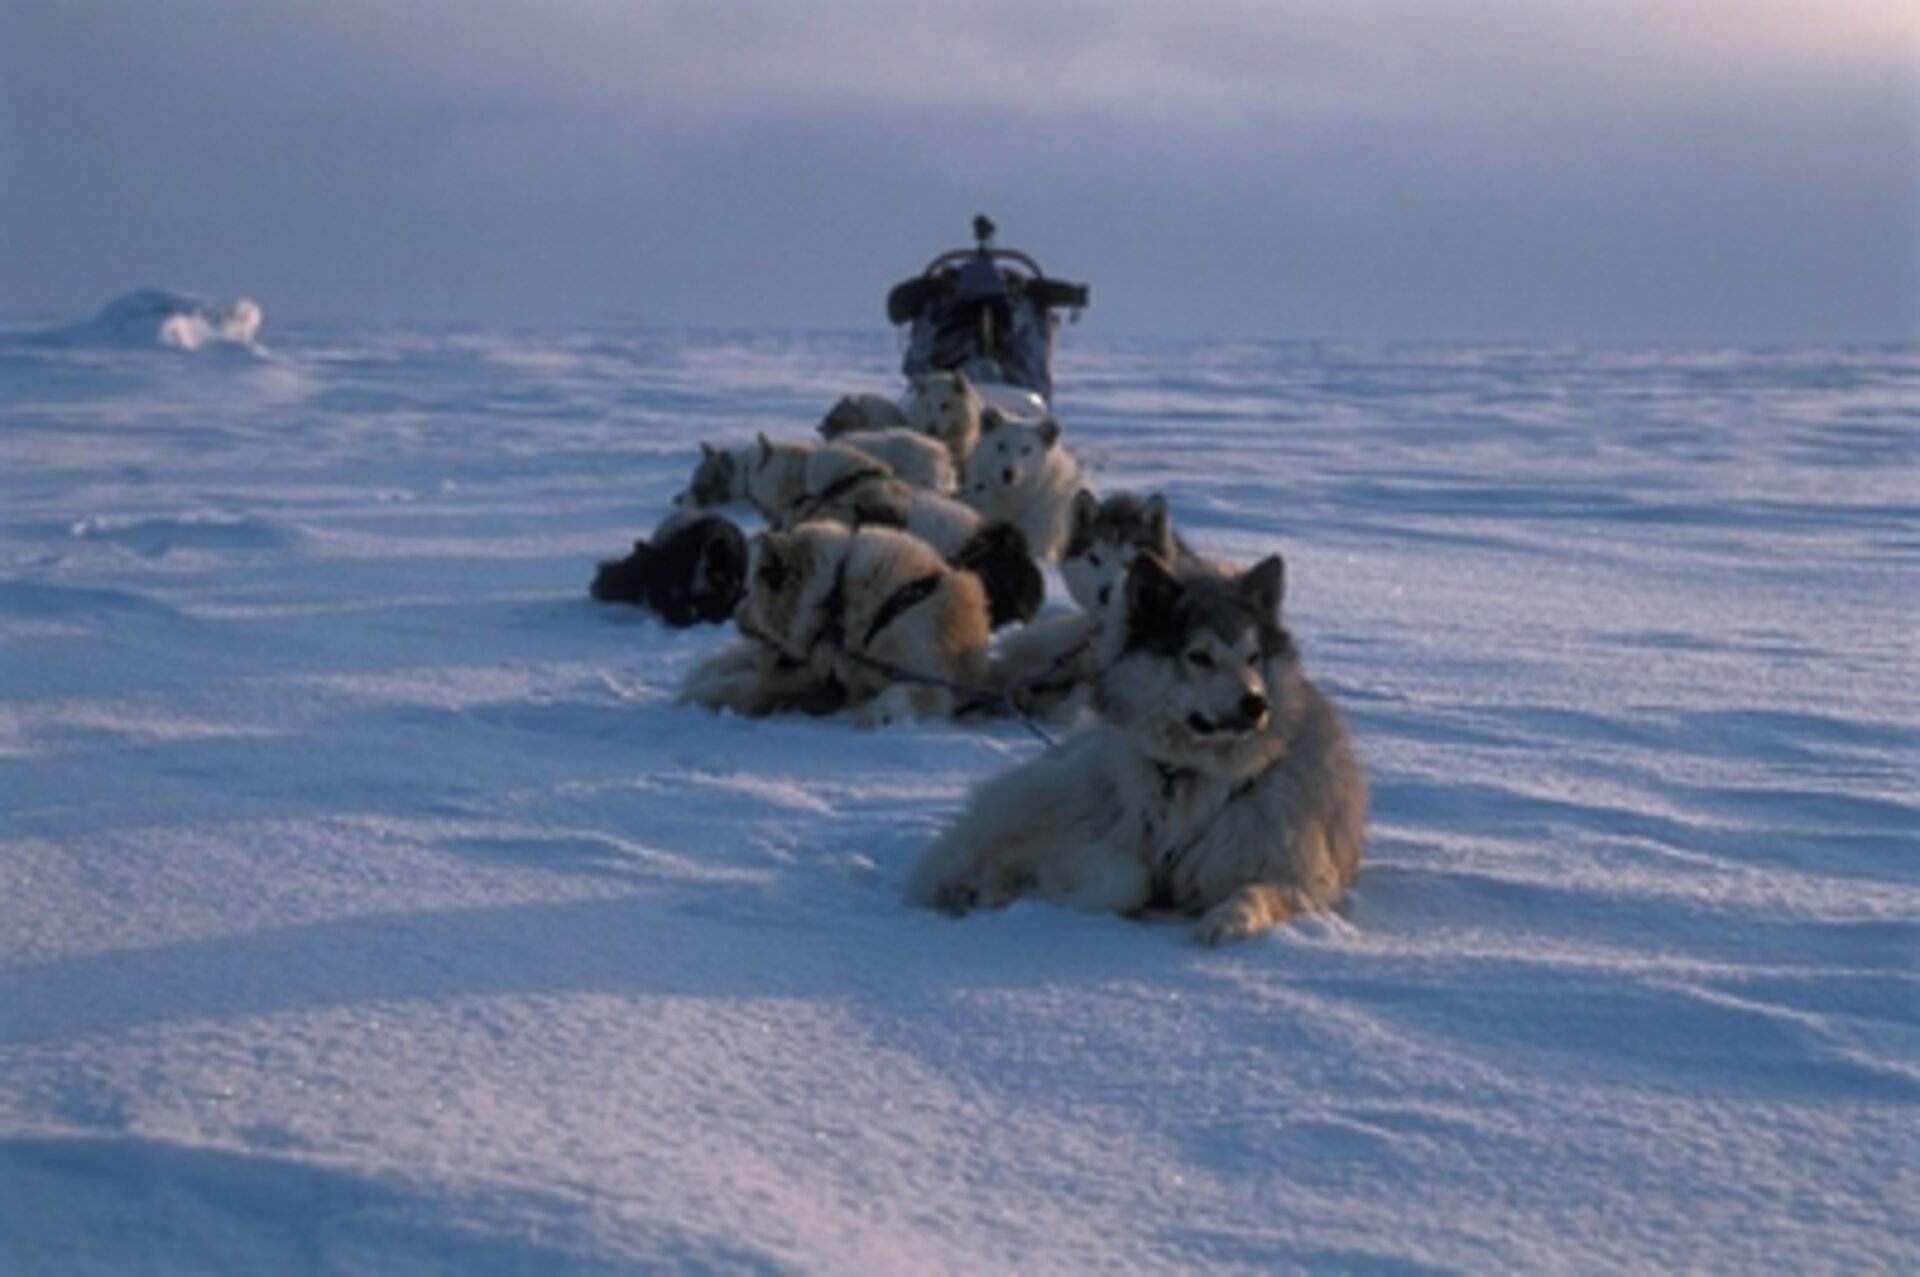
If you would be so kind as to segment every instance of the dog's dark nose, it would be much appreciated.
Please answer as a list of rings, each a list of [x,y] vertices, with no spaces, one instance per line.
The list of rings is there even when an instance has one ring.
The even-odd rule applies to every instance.
[[[1239,703],[1239,713],[1247,723],[1258,723],[1266,716],[1270,705],[1265,697],[1256,693],[1245,694]]]
[[[1004,468],[1002,472],[1002,482],[1007,485],[1011,486],[1015,481],[1016,476],[1015,471],[1011,468]]]

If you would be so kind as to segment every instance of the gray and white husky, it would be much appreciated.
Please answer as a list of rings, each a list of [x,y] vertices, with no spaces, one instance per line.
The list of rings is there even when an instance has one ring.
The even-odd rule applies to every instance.
[[[1132,559],[1143,553],[1152,553],[1181,575],[1200,563],[1200,559],[1175,532],[1165,496],[1116,493],[1102,499],[1084,487],[1073,498],[1067,541],[1059,562],[1060,574],[1071,596],[1085,613],[1103,615],[1123,587]]]
[[[1073,499],[1067,542],[1059,561],[1059,574],[1080,610],[1047,617],[1006,636],[993,655],[994,684],[1025,713],[1061,721],[1077,716],[1090,701],[1095,663],[1094,639],[1117,600],[1124,597],[1127,570],[1138,555],[1153,554],[1179,575],[1222,570],[1197,556],[1175,532],[1165,497],[1117,493],[1102,499],[1083,487]]]
[[[1242,574],[1201,573],[1180,577],[1154,555],[1141,555],[1128,570],[1123,609],[1099,634],[1098,721],[1025,764],[979,785],[959,819],[925,850],[910,875],[909,896],[920,904],[957,914],[1030,896],[1085,909],[1131,914],[1166,907],[1197,918],[1195,935],[1206,944],[1251,937],[1298,913],[1332,907],[1354,878],[1362,855],[1369,787],[1340,712],[1304,675],[1296,646],[1280,618],[1285,566],[1275,555]]]

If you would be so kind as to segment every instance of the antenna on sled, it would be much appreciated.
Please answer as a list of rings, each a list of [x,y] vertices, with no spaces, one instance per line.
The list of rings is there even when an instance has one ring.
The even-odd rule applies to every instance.
[[[993,221],[983,214],[979,214],[973,220],[973,233],[980,252],[987,253],[992,247],[992,241],[997,229]]]

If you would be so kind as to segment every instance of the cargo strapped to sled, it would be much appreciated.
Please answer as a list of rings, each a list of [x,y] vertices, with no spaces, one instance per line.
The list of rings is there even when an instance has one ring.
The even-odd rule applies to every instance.
[[[1018,250],[996,248],[992,243],[994,224],[984,216],[974,218],[975,248],[950,250],[937,256],[920,274],[893,287],[886,300],[889,323],[912,326],[902,369],[909,377],[937,370],[961,370],[977,381],[996,381],[1023,387],[1052,402],[1051,363],[1059,310],[1081,311],[1088,304],[1089,286],[1049,277],[1031,256]]]

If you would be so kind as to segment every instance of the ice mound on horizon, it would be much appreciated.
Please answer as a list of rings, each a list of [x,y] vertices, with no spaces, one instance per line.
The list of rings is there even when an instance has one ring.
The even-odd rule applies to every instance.
[[[259,305],[247,297],[221,303],[192,294],[159,288],[142,288],[113,299],[92,320],[55,333],[64,340],[98,341],[116,344],[144,344],[152,340],[171,348],[193,351],[216,347],[258,349],[257,337],[264,318]]]

